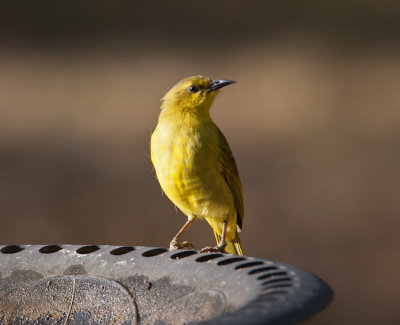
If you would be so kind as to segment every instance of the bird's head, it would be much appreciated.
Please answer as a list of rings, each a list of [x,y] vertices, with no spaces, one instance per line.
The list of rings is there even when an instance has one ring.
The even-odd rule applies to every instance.
[[[162,99],[161,109],[173,112],[184,112],[184,111],[196,113],[203,113],[208,114],[211,105],[220,88],[236,82],[232,80],[213,80],[207,77],[198,75],[186,78],[182,80],[178,83],[169,91],[166,94]]]

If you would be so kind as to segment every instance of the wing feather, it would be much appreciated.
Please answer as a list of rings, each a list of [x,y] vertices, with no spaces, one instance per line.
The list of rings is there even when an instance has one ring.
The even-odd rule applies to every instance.
[[[218,137],[219,157],[222,168],[222,172],[223,176],[233,195],[236,208],[237,212],[237,224],[239,229],[242,229],[243,224],[244,212],[243,196],[242,187],[238,171],[234,157],[226,139],[222,132],[218,128]]]

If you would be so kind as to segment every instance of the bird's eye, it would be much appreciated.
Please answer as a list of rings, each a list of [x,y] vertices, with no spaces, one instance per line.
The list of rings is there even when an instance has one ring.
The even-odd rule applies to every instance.
[[[193,85],[192,84],[189,88],[189,90],[191,93],[195,93],[199,91],[199,88],[197,86]]]

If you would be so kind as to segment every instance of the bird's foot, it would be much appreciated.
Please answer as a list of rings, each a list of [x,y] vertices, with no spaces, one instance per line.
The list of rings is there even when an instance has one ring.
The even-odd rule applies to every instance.
[[[180,243],[176,240],[172,240],[170,243],[170,248],[169,248],[172,252],[172,250],[183,249],[190,249],[195,250],[195,249],[194,245],[187,241]]]
[[[224,245],[220,245],[213,247],[205,247],[201,249],[200,253],[226,253],[225,249],[226,245],[226,244]]]

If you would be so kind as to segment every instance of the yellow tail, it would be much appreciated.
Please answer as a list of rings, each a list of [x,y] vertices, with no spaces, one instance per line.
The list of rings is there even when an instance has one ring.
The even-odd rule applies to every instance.
[[[233,241],[227,241],[227,246],[225,247],[225,251],[230,254],[239,255],[243,256],[243,252],[239,235],[237,231],[236,232],[235,237]],[[214,230],[214,234],[217,242],[217,246],[220,242],[221,238]]]

